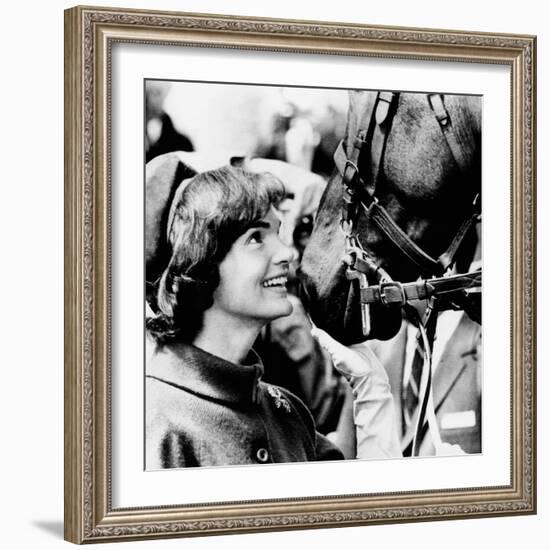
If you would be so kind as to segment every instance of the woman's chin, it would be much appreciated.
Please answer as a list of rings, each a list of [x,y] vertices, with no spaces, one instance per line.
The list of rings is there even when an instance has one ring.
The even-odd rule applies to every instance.
[[[286,314],[284,315],[290,315],[293,311],[293,306],[290,300],[287,297],[286,301],[288,305]]]
[[[276,309],[278,313],[274,318],[284,317],[290,315],[293,311],[293,306],[291,302],[288,298],[288,296],[281,296],[280,301]]]
[[[263,288],[263,296],[259,299],[264,303],[262,310],[266,313],[265,317],[269,317],[272,320],[290,315],[293,310],[293,305],[289,294],[285,287],[274,287],[267,289]]]

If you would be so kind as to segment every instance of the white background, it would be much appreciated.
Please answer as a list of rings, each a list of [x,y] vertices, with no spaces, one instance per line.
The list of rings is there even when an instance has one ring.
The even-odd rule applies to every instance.
[[[63,493],[62,486],[63,288],[63,164],[63,9],[72,3],[56,1],[47,3],[31,2],[10,3],[3,9],[1,102],[2,188],[9,193],[0,200],[2,314],[2,376],[0,386],[0,417],[2,421],[2,450],[0,464],[2,548],[51,549],[69,545],[62,541]],[[544,233],[548,232],[548,222],[542,214],[548,202],[548,189],[539,185],[539,342],[538,346],[539,516],[383,526],[134,543],[131,547],[190,548],[300,548],[311,543],[321,548],[336,547],[441,548],[449,549],[498,545],[501,549],[546,547],[545,536],[550,530],[544,525],[550,518],[548,493],[543,492],[549,435],[544,420],[550,410],[544,397],[550,390],[545,369],[547,345],[544,341],[546,316],[542,305],[547,292],[543,284],[547,268]],[[465,0],[448,4],[435,1],[364,3],[343,0],[321,4],[288,0],[260,3],[242,0],[188,0],[155,2],[119,0],[99,3],[105,5],[365,23],[538,34],[539,136],[539,183],[547,179],[541,163],[548,146],[548,128],[543,125],[548,108],[542,99],[549,80],[542,68],[548,51],[546,43],[548,18],[536,1],[487,3]]]

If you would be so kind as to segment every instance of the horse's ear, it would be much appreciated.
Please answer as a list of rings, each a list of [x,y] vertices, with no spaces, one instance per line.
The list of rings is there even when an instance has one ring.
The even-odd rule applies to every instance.
[[[145,257],[146,279],[147,283],[154,283],[160,276],[169,262],[171,252],[166,236],[167,230],[166,226],[172,201],[177,188],[182,181],[195,175],[196,171],[184,163],[176,153],[168,153],[152,159],[146,166],[145,191]]]

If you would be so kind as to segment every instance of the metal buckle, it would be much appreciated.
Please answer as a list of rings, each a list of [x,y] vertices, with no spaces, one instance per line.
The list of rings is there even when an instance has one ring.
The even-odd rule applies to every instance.
[[[447,127],[450,123],[450,118],[448,114],[444,114],[446,115],[436,115],[436,118],[439,123],[442,127]]]
[[[388,289],[395,289],[399,292],[400,298],[400,305],[402,306],[406,304],[407,300],[404,288],[402,283],[397,281],[387,281],[379,284],[380,290],[380,300],[383,305],[388,305],[398,303],[397,301],[388,301],[386,291]]]
[[[355,246],[351,246],[348,244],[345,251],[344,261],[348,266],[345,274],[347,279],[352,280],[357,278],[361,275],[355,267],[357,260],[357,256],[363,253],[361,249]],[[353,238],[349,239],[349,243],[352,243]]]
[[[427,95],[429,104],[431,108],[434,112],[436,119],[443,128],[447,127],[450,123],[450,117],[442,99],[441,94],[437,93],[432,93]],[[437,102],[434,102],[434,98],[437,98]]]
[[[348,181],[350,185],[354,180],[356,176],[359,172],[358,166],[355,163],[348,159],[346,159],[343,172],[342,177],[346,185],[349,187],[348,183]],[[347,174],[348,167],[349,167],[353,168],[354,174],[351,178],[347,179]]]

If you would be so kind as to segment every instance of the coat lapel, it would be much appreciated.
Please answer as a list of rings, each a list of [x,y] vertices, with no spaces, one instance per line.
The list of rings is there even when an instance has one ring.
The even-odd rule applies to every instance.
[[[475,359],[477,352],[477,348],[480,326],[470,320],[466,314],[463,314],[459,324],[446,344],[445,348],[434,375],[433,386],[434,405],[436,413],[443,402],[462,373]]]

